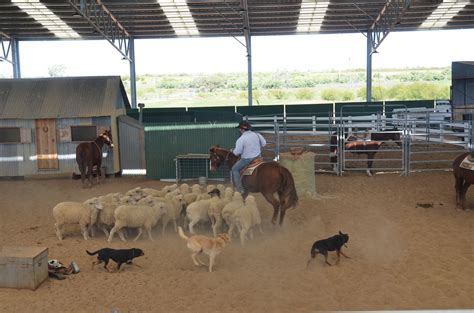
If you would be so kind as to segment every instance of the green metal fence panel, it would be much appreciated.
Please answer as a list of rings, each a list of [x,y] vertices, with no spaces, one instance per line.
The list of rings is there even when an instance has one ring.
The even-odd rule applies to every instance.
[[[217,106],[215,107],[192,107],[188,108],[188,111],[196,111],[215,112],[234,112],[236,111],[235,106]]]
[[[341,116],[341,108],[343,116],[361,116],[373,114],[382,113],[383,111],[383,102],[347,102],[343,103],[335,103],[335,116]]]
[[[434,108],[435,106],[435,101],[433,100],[412,100],[408,101],[386,101],[385,104],[385,111],[388,116],[392,113],[393,109],[405,108],[409,109],[410,108]]]
[[[331,115],[332,117],[333,109],[333,103],[324,103],[322,104],[300,104],[286,105],[285,108],[287,115],[299,116],[306,115],[328,116]]]
[[[278,115],[282,115],[284,111],[284,106],[282,105],[266,105],[264,106],[238,106],[237,108],[237,112],[245,116],[256,116],[254,115],[261,116],[267,115],[269,116]]]
[[[192,113],[195,121],[198,122],[238,122],[242,119],[242,115],[235,112],[235,106],[229,107],[209,107],[201,108],[203,107],[193,108],[189,108],[188,111]]]
[[[207,154],[211,146],[218,144],[222,147],[228,148],[232,148],[239,135],[237,128],[236,130],[237,123],[224,123],[220,124],[201,124],[177,125],[145,124],[145,146],[147,173],[147,177],[151,179],[172,179],[176,178],[176,165],[175,160],[178,155],[191,154]],[[197,160],[194,165],[196,167],[193,171],[192,175],[205,176],[206,170],[206,165],[201,161]],[[210,173],[209,178],[215,178],[214,174]],[[223,173],[217,173],[218,177],[224,175]]]

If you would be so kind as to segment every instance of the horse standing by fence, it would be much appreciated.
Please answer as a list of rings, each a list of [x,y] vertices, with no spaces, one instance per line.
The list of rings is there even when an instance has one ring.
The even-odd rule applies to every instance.
[[[474,171],[472,170],[461,167],[461,163],[465,160],[464,159],[471,153],[467,152],[462,154],[455,158],[453,162],[453,172],[455,180],[456,203],[456,207],[465,210],[465,196],[467,191],[471,184],[474,184]]]
[[[245,198],[249,192],[261,193],[265,198],[273,207],[274,211],[271,223],[275,224],[279,213],[280,215],[279,225],[282,225],[285,215],[287,209],[291,207],[296,207],[298,199],[293,177],[289,170],[277,162],[272,161],[263,163],[255,169],[251,175],[244,175],[242,178],[242,185],[245,191],[242,196]],[[221,148],[217,146],[210,147],[210,167],[211,171],[215,171],[220,165],[226,165],[230,168],[236,163],[239,157],[235,155],[229,150]],[[280,199],[277,199],[273,196],[276,191]]]
[[[81,174],[81,179],[83,187],[86,187],[85,182],[85,177],[87,177],[90,186],[92,186],[92,171],[94,166],[98,167],[97,168],[97,182],[100,183],[101,175],[102,149],[103,145],[105,144],[113,149],[114,146],[112,141],[111,132],[108,130],[99,135],[94,141],[90,142],[84,142],[79,144],[76,148],[76,161],[79,167]]]
[[[400,134],[397,128],[395,128],[387,132],[373,132],[369,133],[369,140],[359,140],[354,136],[350,136],[345,139],[345,150],[358,154],[367,154],[367,175],[372,177],[372,167],[375,155],[380,147],[387,141],[393,141],[400,147],[402,146],[402,142],[400,140]],[[330,160],[334,167],[334,169],[337,161],[337,136],[334,132],[330,139]]]

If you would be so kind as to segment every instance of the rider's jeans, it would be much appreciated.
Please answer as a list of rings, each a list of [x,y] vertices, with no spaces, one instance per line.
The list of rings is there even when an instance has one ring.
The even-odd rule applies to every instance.
[[[251,158],[245,159],[242,158],[234,164],[231,170],[231,177],[235,187],[236,191],[243,193],[243,188],[241,182],[240,170],[252,162],[255,158]]]

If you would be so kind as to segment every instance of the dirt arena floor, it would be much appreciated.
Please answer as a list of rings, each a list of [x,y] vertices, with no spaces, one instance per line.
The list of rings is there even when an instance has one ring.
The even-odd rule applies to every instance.
[[[160,236],[161,226],[154,230],[155,242],[144,236],[136,242],[120,242],[116,237],[110,245],[102,234],[85,242],[77,231],[59,242],[54,231],[52,209],[60,201],[81,201],[111,192],[124,192],[136,186],[161,188],[166,183],[138,178],[108,178],[104,184],[88,189],[81,188],[81,182],[65,178],[45,179],[27,179],[23,181],[0,181],[0,246],[43,246],[49,248],[49,256],[67,264],[74,259],[82,270],[79,274],[67,276],[65,280],[48,279],[35,291],[0,288],[0,312],[108,312],[112,310],[123,312],[305,312],[336,310],[386,310],[465,309],[474,308],[473,212],[454,210],[454,182],[451,172],[415,173],[408,177],[389,174],[368,177],[359,172],[340,177],[328,174],[316,174],[317,199],[302,198],[297,209],[288,212],[283,228],[270,225],[271,208],[261,196],[257,197],[263,221],[264,235],[258,235],[244,249],[236,239],[218,256],[214,272],[209,273],[206,267],[195,267],[183,240],[169,228],[164,236]],[[84,250],[95,250],[103,247],[124,248],[137,247],[145,250],[145,255],[135,260],[142,268],[127,265],[121,273],[109,273],[99,266],[91,269],[92,258]],[[306,268],[310,248],[314,241],[335,235],[340,230],[349,234],[350,240],[344,251],[351,259],[342,258],[339,265],[327,266],[320,255]],[[468,192],[467,205],[474,209],[474,198],[472,189]],[[335,263],[335,253],[330,253],[329,262]]]

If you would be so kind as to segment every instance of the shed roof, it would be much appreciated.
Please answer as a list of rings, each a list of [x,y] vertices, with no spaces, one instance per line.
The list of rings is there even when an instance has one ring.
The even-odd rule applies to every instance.
[[[130,105],[120,76],[106,76],[102,77],[77,77],[18,79],[0,79],[0,119],[24,119],[89,117],[113,115],[118,108],[130,109]]]

